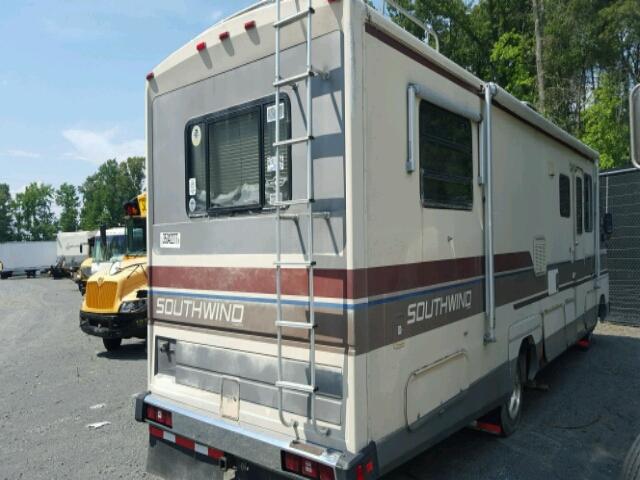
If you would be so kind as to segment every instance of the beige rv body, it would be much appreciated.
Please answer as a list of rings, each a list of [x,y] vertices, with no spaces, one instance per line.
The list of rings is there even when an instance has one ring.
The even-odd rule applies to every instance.
[[[421,200],[420,167],[407,171],[408,112],[420,110],[420,98],[407,105],[407,87],[417,85],[438,100],[483,119],[485,106],[484,83],[357,0],[313,2],[313,63],[331,75],[314,99],[315,138],[337,137],[337,152],[330,144],[320,160],[331,166],[316,175],[317,201],[341,198],[328,221],[316,219],[317,316],[316,367],[341,383],[333,394],[318,393],[318,430],[312,427],[308,411],[284,407],[284,418],[300,423],[297,431],[281,422],[274,400],[277,390],[258,365],[273,365],[277,358],[275,296],[268,279],[275,277],[273,244],[275,214],[267,209],[240,214],[191,217],[186,207],[185,127],[192,119],[272,95],[275,5],[270,3],[219,23],[156,66],[147,87],[150,297],[148,395],[143,401],[175,413],[173,432],[242,459],[232,444],[213,445],[207,428],[228,429],[246,437],[271,439],[271,445],[289,445],[293,439],[320,447],[311,458],[332,466],[340,479],[340,456],[345,465],[375,443],[376,472],[384,472],[498,405],[509,392],[513,368],[522,349],[528,353],[528,376],[591,331],[608,302],[608,275],[600,257],[596,198],[591,203],[591,232],[576,233],[576,180],[597,182],[597,154],[498,88],[491,106],[493,205],[493,238],[495,261],[495,328],[485,310],[485,185],[481,185],[484,137],[482,121],[472,122],[473,184],[471,210],[425,208]],[[293,283],[305,281],[305,269],[286,270],[284,295],[286,319],[304,322],[308,295]],[[310,356],[307,334],[285,330],[282,358],[304,366]],[[303,55],[305,31],[302,21],[281,31],[283,58]],[[282,233],[289,240],[282,258],[297,261],[303,257],[293,225]],[[570,178],[571,215],[560,217],[559,176]],[[290,89],[292,136],[300,135],[304,106]],[[221,393],[227,381],[239,386],[239,401],[231,404]],[[295,170],[301,149],[292,148],[293,177],[303,175],[304,165]],[[282,18],[294,13],[295,1],[282,1]],[[277,471],[279,459],[262,459],[262,467]],[[419,128],[416,124],[413,149],[419,159]],[[293,198],[305,196],[293,179]],[[161,352],[175,348],[173,364]],[[165,239],[177,234],[177,247]],[[195,49],[199,42],[207,42],[204,51]],[[301,97],[306,89],[303,81],[297,91]],[[196,417],[201,427],[189,429]]]

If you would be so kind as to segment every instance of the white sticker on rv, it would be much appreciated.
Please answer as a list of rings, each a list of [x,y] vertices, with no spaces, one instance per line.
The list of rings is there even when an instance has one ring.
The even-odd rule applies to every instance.
[[[201,129],[199,125],[195,125],[192,130],[191,133],[191,137],[192,143],[194,147],[198,147],[200,145],[202,137]]]
[[[160,247],[163,248],[180,249],[181,240],[181,236],[180,232],[160,232]]]
[[[275,105],[274,105],[267,107],[267,121],[268,123],[273,122],[276,120],[275,113]],[[285,114],[285,110],[284,103],[280,103],[279,114],[280,120],[284,119]]]
[[[189,187],[189,195],[192,196],[196,195],[197,191],[196,184],[196,178],[190,178],[188,183]]]

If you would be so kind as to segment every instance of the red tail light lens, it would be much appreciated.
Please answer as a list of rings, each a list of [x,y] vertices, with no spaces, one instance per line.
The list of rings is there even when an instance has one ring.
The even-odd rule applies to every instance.
[[[319,465],[319,480],[335,480],[335,477],[333,469],[331,467],[324,465]]]
[[[301,475],[308,478],[316,480],[335,480],[334,469],[326,465],[319,464],[318,462],[299,456],[289,452],[283,452],[283,470]]]
[[[172,413],[150,405],[147,405],[146,410],[146,418],[153,421],[168,427],[172,427]]]
[[[285,452],[284,455],[284,459],[283,463],[284,463],[283,469],[290,472],[296,473],[300,473],[300,463],[301,459],[291,453]]]
[[[356,472],[356,480],[365,480],[364,471],[363,465],[357,465]]]

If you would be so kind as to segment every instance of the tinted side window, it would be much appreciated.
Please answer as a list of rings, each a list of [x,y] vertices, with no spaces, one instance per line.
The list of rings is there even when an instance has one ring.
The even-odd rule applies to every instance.
[[[420,106],[420,118],[419,147],[421,178],[421,194],[423,206],[433,208],[471,210],[473,205],[473,171],[471,122],[465,118],[443,109],[422,99]]]
[[[582,178],[576,177],[575,181],[576,187],[576,231],[579,235],[583,233],[583,211]]]
[[[570,180],[568,176],[561,174],[559,177],[559,208],[561,217],[569,218],[571,214],[570,193]]]
[[[584,178],[584,230],[587,232],[593,232],[593,211],[594,213],[593,204],[593,183],[591,175],[585,175]]]

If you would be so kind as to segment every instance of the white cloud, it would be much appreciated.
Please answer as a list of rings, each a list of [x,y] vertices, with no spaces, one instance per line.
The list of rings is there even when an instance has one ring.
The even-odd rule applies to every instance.
[[[132,156],[143,156],[145,153],[145,141],[142,139],[137,139],[121,141],[117,140],[118,129],[112,129],[105,131],[95,131],[79,129],[70,129],[62,131],[62,135],[70,142],[74,150],[66,155],[70,157],[100,164],[109,159],[115,158],[120,161]]]
[[[42,156],[38,153],[24,150],[16,149],[11,149],[6,151],[5,156],[17,158],[30,158],[32,159],[39,158]]]

